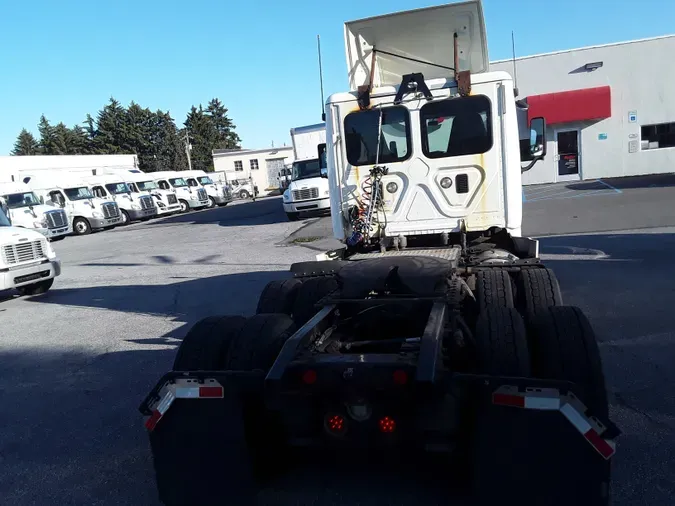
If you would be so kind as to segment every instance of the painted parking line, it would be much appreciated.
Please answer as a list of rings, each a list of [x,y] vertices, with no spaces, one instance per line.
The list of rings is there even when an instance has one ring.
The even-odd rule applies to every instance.
[[[530,189],[523,187],[523,202],[530,203],[545,200],[558,200],[573,199],[594,196],[608,196],[622,194],[621,190],[600,179],[599,180],[583,181],[567,183],[556,183],[545,186],[539,186]]]

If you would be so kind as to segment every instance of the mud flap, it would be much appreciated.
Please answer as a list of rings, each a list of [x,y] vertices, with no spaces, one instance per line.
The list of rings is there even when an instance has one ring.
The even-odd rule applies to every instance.
[[[251,470],[251,461],[245,440],[241,403],[236,393],[226,391],[224,397],[204,400],[186,399],[175,399],[170,408],[149,434],[160,501],[167,506],[182,506],[197,505],[204,506],[230,504],[240,506],[254,505],[256,489]]]

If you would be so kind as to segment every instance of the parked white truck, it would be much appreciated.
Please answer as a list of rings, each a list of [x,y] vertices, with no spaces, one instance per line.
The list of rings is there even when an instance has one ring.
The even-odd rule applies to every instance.
[[[330,211],[330,200],[325,158],[326,134],[325,124],[324,123],[290,129],[294,152],[294,161],[292,165],[291,181],[282,194],[284,212],[290,221],[298,220],[301,212],[311,212]]]
[[[152,173],[144,173],[138,170],[133,170],[124,175],[130,187],[132,194],[151,195],[156,201],[158,215],[164,216],[173,214],[181,211],[181,206],[175,191],[171,189],[161,189],[152,175]]]
[[[47,292],[53,284],[55,278],[61,274],[61,264],[49,242],[43,234],[27,228],[13,226],[8,217],[9,209],[3,197],[0,197],[0,291],[4,290],[15,289],[22,295],[38,295]]]
[[[188,184],[184,177],[180,176],[177,171],[161,171],[150,173],[160,188],[166,190],[175,190],[180,206],[180,211],[184,213],[194,209],[199,209],[208,207],[210,203],[207,192],[204,188],[196,188],[193,190]]]
[[[214,182],[206,172],[199,170],[189,170],[176,172],[185,179],[189,187],[193,189],[204,188],[207,193],[209,201],[208,207],[212,208],[216,206],[225,206],[233,200],[230,190],[224,185]]]
[[[75,235],[85,235],[95,231],[113,228],[123,222],[119,207],[113,200],[97,198],[91,191],[88,185],[82,181],[80,177],[75,177],[67,173],[40,174],[36,175],[21,174],[19,179],[29,186],[42,202],[54,205],[65,210]]]
[[[130,187],[123,175],[98,175],[94,176],[83,177],[82,180],[88,184],[93,194],[98,198],[110,200],[114,200],[120,209],[122,220],[120,225],[126,225],[134,221],[146,221],[157,215],[157,208],[154,197],[148,195],[134,196]]]
[[[14,226],[34,230],[42,234],[50,241],[58,241],[63,239],[73,231],[67,215],[64,210],[53,205],[42,204],[39,198],[27,185],[20,183],[1,183],[0,188],[0,197],[5,199],[8,217]]]
[[[365,456],[401,456],[395,461],[400,470],[420,466],[424,453],[434,454],[448,505],[452,487],[470,488],[474,496],[461,501],[482,506],[607,506],[610,502],[610,464],[620,430],[611,422],[601,357],[592,327],[580,308],[565,306],[555,274],[541,262],[537,240],[522,236],[521,173],[545,155],[545,120],[531,116],[528,130],[519,133],[517,116],[527,109],[516,102],[513,79],[506,72],[490,72],[482,5],[478,0],[348,22],[344,28],[350,90],[331,95],[326,104],[327,154],[334,233],[343,247],[324,253],[319,261],[293,263],[285,279],[273,280],[262,290],[254,316],[210,316],[196,323],[180,343],[172,369],[157,382],[141,405],[150,439],[160,499],[165,505],[206,504],[256,504],[257,485],[284,471],[295,447],[317,449],[313,455],[344,453],[348,465]]]

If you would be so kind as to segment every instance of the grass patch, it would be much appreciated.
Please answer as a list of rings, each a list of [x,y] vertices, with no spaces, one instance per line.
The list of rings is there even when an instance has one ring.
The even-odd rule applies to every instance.
[[[307,243],[316,241],[322,238],[318,236],[310,236],[308,237],[302,237],[296,238],[291,241],[291,243]]]

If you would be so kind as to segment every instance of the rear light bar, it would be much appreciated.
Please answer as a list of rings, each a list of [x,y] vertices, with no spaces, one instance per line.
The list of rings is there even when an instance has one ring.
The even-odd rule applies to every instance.
[[[558,389],[550,388],[526,388],[523,392],[514,386],[502,386],[495,391],[492,396],[492,404],[502,406],[515,407],[526,409],[552,411],[559,411],[604,459],[608,460],[616,453],[616,446],[614,442],[601,436],[608,430],[596,417],[587,415],[587,408],[572,392],[562,395]]]
[[[207,379],[203,383],[199,383],[197,379],[177,379],[173,382],[168,382],[159,390],[159,399],[156,404],[152,409],[152,415],[145,421],[145,426],[148,431],[153,431],[160,420],[168,410],[175,399],[222,399],[224,396],[224,388],[214,379]]]

